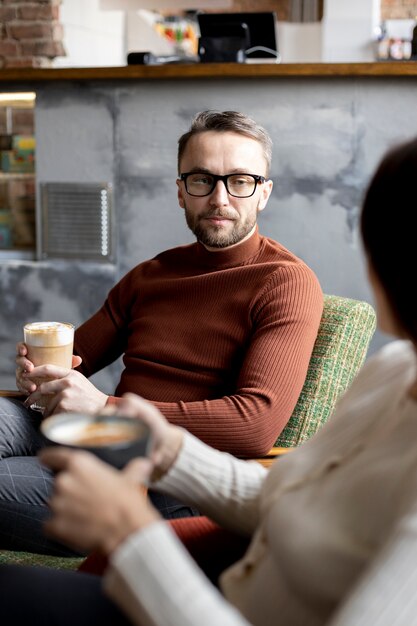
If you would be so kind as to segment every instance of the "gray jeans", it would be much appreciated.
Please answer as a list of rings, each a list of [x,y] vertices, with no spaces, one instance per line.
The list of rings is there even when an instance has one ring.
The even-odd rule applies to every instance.
[[[40,417],[39,413],[26,409],[20,401],[6,398],[0,398],[0,549],[19,550],[64,556],[76,554],[67,548],[46,538],[42,529],[43,522],[48,518],[49,514],[47,503],[52,491],[53,481],[53,474],[40,464],[36,456],[37,451],[44,445],[44,439],[38,429]]]
[[[53,487],[53,474],[40,464],[36,456],[39,449],[44,445],[45,441],[38,428],[40,419],[40,413],[25,408],[20,401],[6,398],[0,398],[0,549],[25,551],[62,556],[73,556],[77,553],[47,538],[42,531],[43,522],[49,517],[48,501]],[[200,514],[197,510],[178,502],[174,499],[155,492],[149,492],[150,500],[165,519],[194,516]]]

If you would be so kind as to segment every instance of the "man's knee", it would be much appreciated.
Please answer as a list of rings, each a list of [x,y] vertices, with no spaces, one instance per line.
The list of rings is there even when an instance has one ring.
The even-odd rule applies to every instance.
[[[27,409],[20,401],[7,398],[0,398],[0,459],[15,456],[34,455],[39,450],[44,440],[38,429],[39,418],[34,412]]]
[[[36,457],[14,457],[0,460],[0,549],[17,550],[50,554],[57,554],[62,556],[73,555],[73,552],[64,547],[49,540],[44,534],[43,525],[50,515],[48,503],[53,487],[53,474],[46,468],[41,465]]]

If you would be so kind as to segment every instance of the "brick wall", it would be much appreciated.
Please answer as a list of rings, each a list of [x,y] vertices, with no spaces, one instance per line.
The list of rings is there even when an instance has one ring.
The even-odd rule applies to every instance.
[[[392,19],[406,19],[415,18],[417,15],[417,2],[409,0],[381,0],[381,17],[383,20]]]
[[[0,0],[0,67],[50,67],[54,58],[58,56],[65,56],[65,50],[63,44],[63,28],[59,21],[59,6],[62,0]]]

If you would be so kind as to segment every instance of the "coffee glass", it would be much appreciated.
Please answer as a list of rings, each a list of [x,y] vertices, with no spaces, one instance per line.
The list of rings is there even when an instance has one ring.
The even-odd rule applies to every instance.
[[[70,323],[46,321],[29,323],[24,326],[24,340],[27,347],[27,358],[36,366],[48,364],[54,365],[65,368],[71,369],[72,365],[74,330],[74,326]],[[39,398],[38,402],[31,405],[32,409],[42,411],[46,408],[47,396]],[[37,385],[49,379],[42,378],[34,381]]]

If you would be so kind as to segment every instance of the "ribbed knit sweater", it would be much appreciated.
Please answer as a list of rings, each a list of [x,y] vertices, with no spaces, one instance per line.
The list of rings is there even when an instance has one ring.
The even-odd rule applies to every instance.
[[[256,233],[246,241],[234,247],[210,252],[198,242],[166,251],[134,268],[111,290],[102,308],[76,331],[75,351],[83,360],[80,371],[88,377],[123,355],[124,369],[115,392],[117,397],[130,390],[153,402],[173,424],[182,426],[213,447],[244,457],[258,456],[268,452],[291,415],[303,385],[322,312],[322,292],[314,273],[299,259],[278,243]]]

